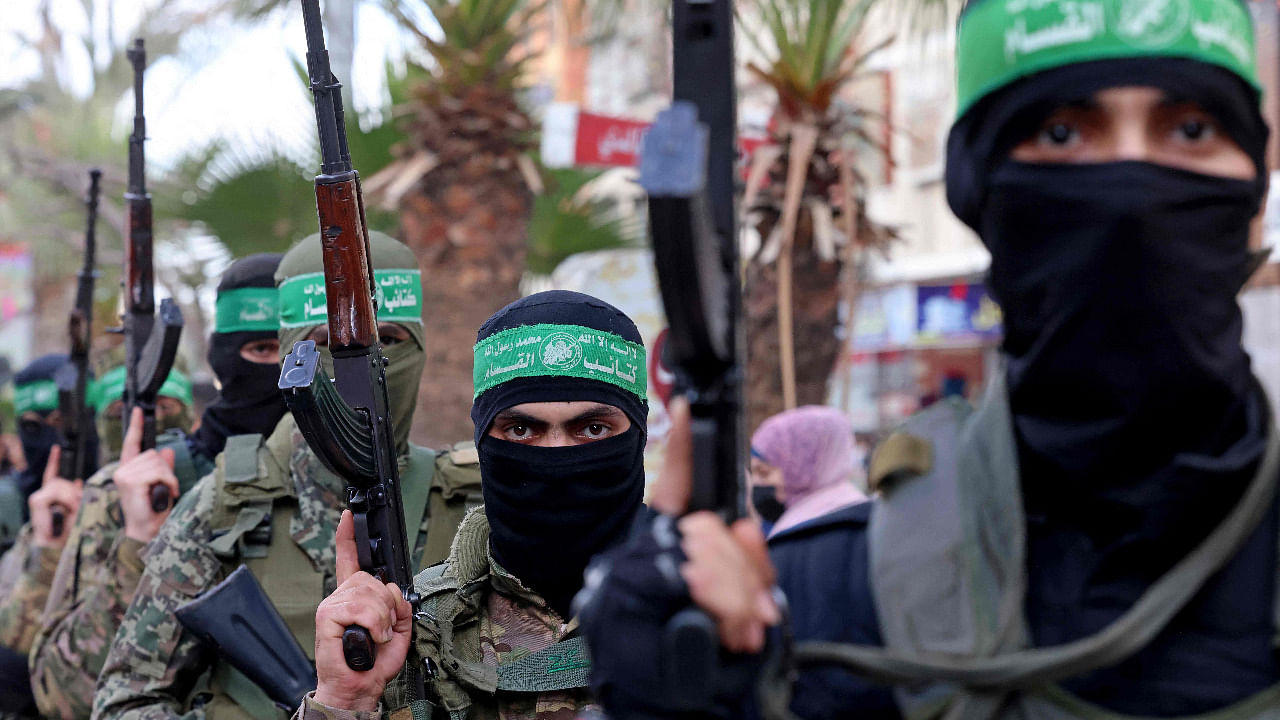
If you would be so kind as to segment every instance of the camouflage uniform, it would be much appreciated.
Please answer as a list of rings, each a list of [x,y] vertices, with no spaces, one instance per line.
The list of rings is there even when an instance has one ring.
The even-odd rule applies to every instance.
[[[173,612],[179,606],[212,587],[245,560],[309,657],[314,651],[314,615],[319,602],[336,588],[334,534],[343,506],[344,482],[321,466],[289,416],[285,417],[258,453],[259,478],[242,484],[250,490],[266,476],[280,477],[281,492],[273,500],[265,518],[267,543],[254,553],[246,533],[232,545],[215,536],[219,507],[236,488],[229,487],[228,457],[239,437],[229,441],[228,450],[218,458],[218,469],[184,498],[143,556],[144,570],[137,592],[111,648],[94,698],[94,718],[138,720],[164,718],[266,718],[287,715],[273,707],[263,693],[220,660],[179,624]],[[431,492],[416,535],[415,552],[422,565],[441,561],[466,502],[479,501],[479,475],[473,451],[435,454],[417,448],[400,461],[404,484],[431,482]],[[414,456],[431,458],[435,466],[425,472],[414,464]],[[287,570],[262,572],[273,562]]]
[[[553,647],[576,633],[577,619],[566,623],[544,600],[499,566],[489,554],[489,522],[482,511],[469,514],[460,529],[446,564],[426,569],[414,579],[424,603],[414,625],[414,644],[407,666],[432,665],[437,675],[427,680],[427,693],[431,702],[411,703],[410,682],[403,675],[389,685],[382,698],[389,720],[407,720],[412,717],[461,718],[468,720],[573,720],[586,711],[600,711],[586,686],[533,691],[508,689],[503,670],[538,654],[551,659],[541,672],[569,674],[575,670],[584,679],[590,664],[572,641]],[[381,712],[358,712],[327,707],[308,697],[293,720],[378,720]]]
[[[38,547],[33,544],[33,527],[28,523],[20,532],[16,543],[0,559],[0,644],[23,654],[30,651],[35,634],[40,625],[40,614],[46,603],[58,560],[59,548]]]
[[[94,684],[107,650],[141,575],[140,551],[146,544],[123,535],[123,520],[112,475],[119,463],[110,463],[99,470],[86,482],[80,509],[57,564],[46,606],[37,627],[43,626],[30,649],[32,687],[43,715],[63,718],[88,717]]]
[[[126,537],[118,492],[112,478],[119,462],[113,462],[99,469],[86,482],[79,510],[67,536],[48,590],[48,598],[34,624],[35,637],[29,652],[32,688],[42,717],[67,719],[89,718],[95,684],[108,650],[132,597],[142,572],[141,552],[146,544]],[[171,430],[159,436],[158,446],[175,450],[175,471],[181,491],[188,490],[201,475],[211,471],[211,463],[201,456],[193,456],[186,452],[185,434]]]

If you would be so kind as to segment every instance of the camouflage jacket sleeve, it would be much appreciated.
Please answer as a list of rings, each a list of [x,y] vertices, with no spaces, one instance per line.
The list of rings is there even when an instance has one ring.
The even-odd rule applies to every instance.
[[[110,465],[87,482],[79,513],[61,557],[41,623],[42,627],[30,652],[33,691],[42,716],[50,718],[89,718],[96,680],[143,570],[139,554],[145,544],[124,536],[116,489],[110,480]]]
[[[26,554],[30,552],[31,539],[33,531],[31,524],[27,523],[21,529],[14,542],[0,557],[0,601],[7,599],[12,592],[20,577]]]
[[[293,715],[292,720],[379,720],[382,716],[381,711],[357,711],[333,708],[318,702],[314,698],[314,690],[305,697],[303,703]]]
[[[208,546],[210,531],[209,521],[214,502],[215,476],[209,475],[183,497],[157,536],[143,553],[144,569],[133,598],[107,656],[95,693],[93,718],[103,720],[156,720],[162,718],[204,718],[203,709],[186,710],[187,702],[200,675],[211,665],[212,657],[202,644],[181,626],[174,614],[176,608],[214,585],[222,575],[221,563]]]
[[[28,653],[39,625],[40,615],[45,605],[58,560],[59,549],[38,547],[33,544],[31,525],[27,525],[9,553],[15,553],[11,558],[7,555],[4,564],[11,566],[12,588],[7,596],[0,600],[0,644],[23,654]]]

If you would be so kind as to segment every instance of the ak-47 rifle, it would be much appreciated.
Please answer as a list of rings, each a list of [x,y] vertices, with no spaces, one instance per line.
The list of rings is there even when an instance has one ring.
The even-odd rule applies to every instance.
[[[123,401],[123,419],[127,428],[134,407],[142,407],[143,419],[141,450],[154,449],[156,442],[156,402],[159,391],[173,366],[183,325],[181,309],[169,298],[161,301],[157,315],[154,294],[153,244],[151,199],[146,189],[144,143],[146,137],[143,104],[143,77],[146,61],[144,42],[140,37],[126,53],[133,67],[135,100],[134,130],[129,139],[129,162],[128,187],[125,198],[128,209],[128,229],[124,258],[124,311],[122,322],[125,346],[126,380]],[[173,503],[168,488],[157,482],[150,491],[152,509],[162,513]]]
[[[417,605],[403,512],[395,446],[385,380],[386,360],[379,341],[373,270],[358,173],[353,169],[347,145],[340,85],[332,73],[324,41],[318,0],[301,0],[308,49],[307,64],[314,101],[323,171],[315,179],[328,312],[329,349],[333,359],[334,381],[323,370],[314,341],[298,341],[283,363],[279,386],[304,439],[326,466],[346,481],[348,506],[354,516],[355,537],[360,568],[385,582],[395,582],[412,605]],[[348,666],[361,671],[372,669],[376,650],[365,627],[351,626],[344,632],[343,647]]]
[[[100,187],[101,169],[89,170],[90,182],[83,265],[79,273],[75,303],[69,318],[70,351],[68,364],[59,370],[55,378],[58,388],[62,431],[59,477],[70,479],[87,480],[97,467],[97,458],[92,451],[91,435],[94,422],[94,411],[87,399],[89,353],[92,335],[93,294],[97,273],[95,268],[96,226]],[[55,536],[61,536],[65,521],[65,509],[55,505],[52,518],[52,531]]]
[[[741,343],[737,240],[734,218],[735,96],[732,37],[733,21],[730,0],[675,0],[673,7],[674,105],[660,114],[644,140],[640,161],[640,183],[648,193],[650,229],[660,289],[670,329],[667,348],[678,388],[689,400],[693,449],[693,485],[688,511],[712,510],[729,523],[743,515],[744,472],[740,350]],[[691,609],[677,614],[664,629],[663,675],[669,701],[692,710],[703,707],[717,686],[719,644],[714,622],[701,610]]]

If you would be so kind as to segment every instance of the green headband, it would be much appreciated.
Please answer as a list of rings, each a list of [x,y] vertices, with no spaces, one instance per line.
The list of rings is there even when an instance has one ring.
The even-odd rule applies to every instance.
[[[1250,14],[1240,0],[978,0],[961,17],[957,40],[957,117],[962,116],[980,99],[1004,86],[1030,74],[1070,64],[1109,59],[1152,57],[1178,57],[1202,61],[1230,71],[1260,90],[1256,74],[1255,41]]]
[[[15,386],[15,412],[19,415],[29,411],[42,412],[54,410],[58,407],[58,389],[54,380],[38,380]]]
[[[215,332],[222,333],[245,332],[276,332],[279,327],[279,295],[275,287],[244,287],[224,291],[219,293],[216,301]]]
[[[391,269],[374,271],[374,277],[377,288],[377,316],[380,321],[421,324],[422,302],[421,275],[419,270]],[[289,278],[280,283],[279,290],[280,328],[293,328],[324,324],[327,320],[326,292],[323,272],[312,272]]]
[[[489,336],[475,345],[473,371],[474,397],[509,380],[525,377],[570,377],[595,380],[610,383],[634,394],[644,401],[647,397],[647,370],[645,349],[642,345],[628,341],[614,334],[577,325],[540,324],[512,328]]]
[[[116,366],[107,372],[95,384],[94,390],[90,393],[95,408],[100,411],[104,410],[111,402],[122,397],[124,392],[126,375],[124,366]],[[173,368],[159,390],[158,395],[175,398],[190,406],[193,402],[192,384],[186,375],[176,368]]]

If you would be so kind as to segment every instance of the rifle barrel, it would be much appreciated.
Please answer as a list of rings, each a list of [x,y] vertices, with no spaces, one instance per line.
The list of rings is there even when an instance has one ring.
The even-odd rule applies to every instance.
[[[322,172],[330,176],[351,171],[352,167],[346,138],[344,112],[341,96],[341,84],[332,72],[327,51],[324,44],[323,29],[318,0],[301,0],[306,38],[308,47],[307,60],[310,88],[313,94],[322,162]]]
[[[128,49],[126,54],[133,67],[135,102],[134,129],[129,139],[129,192],[141,196],[146,194],[145,179],[145,166],[144,143],[146,136],[144,109],[144,72],[146,65],[146,54],[144,40],[137,37],[133,48]]]

